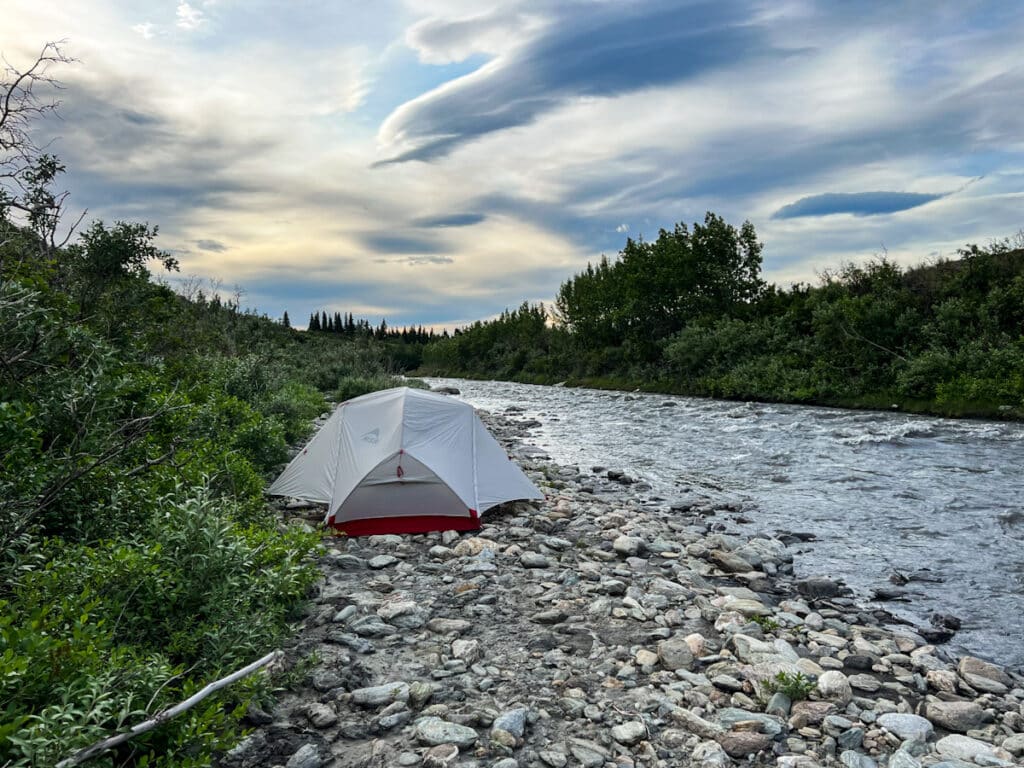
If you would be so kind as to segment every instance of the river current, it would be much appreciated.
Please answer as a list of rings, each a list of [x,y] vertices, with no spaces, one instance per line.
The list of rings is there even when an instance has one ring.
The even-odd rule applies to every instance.
[[[905,586],[911,601],[884,606],[924,625],[932,611],[953,614],[963,622],[950,647],[1014,667],[1024,667],[1024,425],[785,405],[750,403],[497,382],[431,379],[431,384],[459,387],[462,398],[479,408],[501,414],[509,405],[524,409],[518,416],[540,421],[530,441],[561,465],[577,465],[586,474],[594,465],[620,469],[652,486],[649,494],[672,502],[696,491],[718,500],[744,503],[749,524],[729,524],[732,530],[745,533],[785,531],[812,532],[817,540],[800,545],[794,561],[797,574],[839,577],[867,604],[876,587],[892,588],[889,578],[894,571],[921,576]]]

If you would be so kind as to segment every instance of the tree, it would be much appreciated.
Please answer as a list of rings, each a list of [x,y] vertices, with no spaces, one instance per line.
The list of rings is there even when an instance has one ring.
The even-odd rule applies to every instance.
[[[53,191],[54,180],[66,169],[60,161],[37,144],[30,131],[31,124],[60,107],[60,101],[48,95],[48,91],[58,90],[61,86],[50,73],[53,67],[75,61],[63,52],[60,42],[50,42],[45,45],[33,64],[23,71],[7,64],[0,76],[0,248],[16,234],[18,224],[27,225],[36,238],[36,245],[40,256],[48,257],[68,242],[84,213],[60,236],[58,232],[68,193]]]
[[[692,233],[685,224],[677,224],[671,231],[662,229],[654,242],[629,239],[614,263],[603,256],[596,266],[591,265],[562,285],[556,299],[555,318],[575,335],[581,346],[592,350],[629,344],[632,356],[653,362],[660,354],[660,341],[703,317],[721,317],[744,313],[765,288],[760,276],[761,248],[752,224],[745,222],[738,230],[710,211],[702,224],[694,223]]]
[[[282,319],[282,323],[285,328],[291,328],[290,319],[287,310],[285,310]]]

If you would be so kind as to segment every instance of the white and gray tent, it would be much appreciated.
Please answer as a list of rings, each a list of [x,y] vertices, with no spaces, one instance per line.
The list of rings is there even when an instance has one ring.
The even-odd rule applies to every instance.
[[[268,492],[328,505],[326,522],[352,535],[424,532],[438,530],[473,530],[480,527],[479,517],[487,510],[509,500],[544,498],[488,431],[469,404],[441,394],[403,387],[371,393],[341,404],[303,450],[292,460]]]

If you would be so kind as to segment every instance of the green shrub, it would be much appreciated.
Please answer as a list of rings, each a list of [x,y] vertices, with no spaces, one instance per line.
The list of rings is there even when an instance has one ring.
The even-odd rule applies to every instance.
[[[795,673],[779,672],[774,678],[765,684],[765,689],[769,692],[779,692],[784,694],[793,702],[805,700],[816,688],[815,681],[799,672]]]
[[[340,403],[372,392],[406,385],[405,381],[398,377],[382,374],[370,376],[345,376],[339,381],[332,397]]]

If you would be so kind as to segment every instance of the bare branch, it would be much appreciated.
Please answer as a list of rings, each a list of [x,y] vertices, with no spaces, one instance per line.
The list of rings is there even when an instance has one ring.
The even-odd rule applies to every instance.
[[[261,668],[270,664],[282,656],[282,651],[273,651],[260,659],[222,679],[209,684],[189,698],[172,707],[162,711],[150,719],[134,726],[127,732],[101,741],[57,763],[56,768],[71,768],[80,764],[96,755],[109,750],[141,734],[149,731],[193,707],[213,693],[251,674]]]

